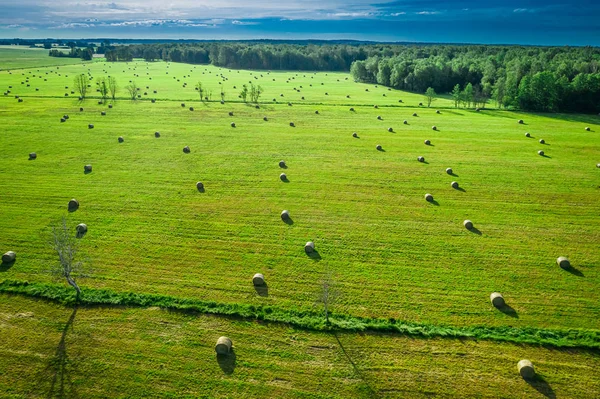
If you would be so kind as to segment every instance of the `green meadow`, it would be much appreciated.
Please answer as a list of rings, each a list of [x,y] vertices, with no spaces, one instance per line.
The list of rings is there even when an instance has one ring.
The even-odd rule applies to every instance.
[[[352,82],[349,73],[242,71],[207,66],[159,62],[105,63],[46,57],[46,51],[33,60],[14,61],[13,49],[0,49],[0,98],[0,183],[0,252],[16,251],[18,261],[0,266],[0,358],[0,390],[6,397],[324,397],[599,397],[599,382],[593,375],[599,364],[600,332],[600,200],[600,116],[573,114],[533,114],[491,109],[457,109],[449,99],[438,98],[428,108],[422,95]],[[65,217],[70,226],[85,222],[89,230],[79,242],[90,276],[79,279],[84,303],[75,312],[64,281],[54,279],[47,271],[57,258],[48,245],[51,226]],[[332,307],[332,325],[325,325],[317,299],[323,276],[331,272],[339,297]],[[212,347],[220,335],[228,335],[235,344],[234,364],[219,364]],[[95,82],[108,75],[117,78],[117,98],[100,104]],[[515,369],[521,357],[532,360],[540,378],[526,383]],[[237,98],[243,84],[263,87],[258,107]],[[79,101],[73,78],[82,72],[91,78],[87,99]],[[210,316],[196,308],[176,309],[164,304],[199,300],[215,309]],[[154,299],[124,302],[99,300],[98,289],[122,299],[139,294]],[[251,283],[254,273],[264,273],[268,288],[258,293]],[[490,304],[490,293],[501,292],[508,306],[501,311]],[[138,101],[129,101],[125,88],[132,80],[141,88]],[[477,333],[452,338],[452,331],[478,331],[478,327],[495,329],[491,336]],[[358,319],[387,324],[385,329],[355,327]],[[393,327],[399,323],[426,328],[431,335]],[[573,267],[565,271],[555,263],[558,256],[568,256]],[[195,87],[201,81],[211,101],[201,101]],[[318,253],[307,257],[303,244],[312,240]],[[78,210],[68,213],[67,204],[73,197],[81,203]],[[279,216],[284,208],[292,219],[285,224]],[[473,230],[463,228],[465,218],[474,222]],[[11,289],[29,282],[33,288]],[[56,66],[54,60],[74,63]]]

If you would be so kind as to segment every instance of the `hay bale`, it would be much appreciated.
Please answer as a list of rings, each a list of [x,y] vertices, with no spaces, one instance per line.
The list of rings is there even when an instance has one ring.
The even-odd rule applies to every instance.
[[[352,137],[357,138],[358,138],[358,136],[357,132],[353,132]]]
[[[446,168],[446,173],[450,175],[454,174],[453,173],[453,172],[452,168]]]
[[[590,127],[585,127],[586,132],[587,131],[590,131]]]
[[[420,101],[419,106],[423,106],[423,103],[421,102]]]
[[[505,301],[503,297],[500,293],[496,292],[494,292],[490,294],[490,300],[493,306],[497,308],[500,308],[504,306],[505,305]]]
[[[451,187],[455,189],[458,189],[459,187],[459,183],[455,181],[454,180],[451,184]]]
[[[532,362],[526,359],[523,359],[518,362],[517,367],[518,370],[523,379],[533,379],[536,375]]]
[[[20,98],[18,100],[19,103],[23,102],[23,100],[24,99]]]
[[[186,146],[183,148],[183,152],[186,153],[190,153],[190,149],[189,146]]]
[[[296,127],[295,126],[294,122],[290,122],[290,124],[288,124],[292,127]]]
[[[110,103],[108,106],[109,109],[112,109],[113,107],[112,103],[111,105]]]
[[[403,124],[408,125],[408,121],[406,119],[405,121],[404,119]]]
[[[473,224],[472,221],[468,220],[464,220],[463,224],[466,229],[471,230],[473,228]]]
[[[16,253],[13,251],[8,251],[2,255],[2,261],[3,263],[7,263],[14,262],[16,259]]]
[[[434,199],[432,195],[428,193],[427,192],[424,197],[427,202],[433,202]]]
[[[229,113],[229,116],[234,116],[234,114],[231,110]]]
[[[82,234],[86,233],[88,229],[86,224],[82,223],[81,223],[76,226],[76,230],[78,234]]]
[[[524,122],[521,118],[520,120],[518,120],[519,125],[520,124],[524,124]]]
[[[525,137],[530,137],[531,136],[529,132],[526,132],[525,135]]]
[[[88,127],[89,129],[93,129],[94,127],[94,125],[93,124],[89,124]]]
[[[204,184],[201,182],[197,182],[196,185],[198,191],[200,191],[204,190]]]
[[[542,156],[546,155],[545,154],[543,150],[539,150],[538,153],[538,155]]]
[[[157,101],[155,99],[151,99],[151,103],[155,103]]]
[[[571,265],[569,259],[565,257],[562,256],[557,258],[557,263],[560,267],[564,269],[568,269]]]
[[[92,165],[90,164],[86,165],[84,167],[84,172],[91,172],[92,170]]]
[[[260,273],[256,273],[253,277],[252,281],[254,286],[264,286],[265,284],[265,282],[264,275]]]
[[[432,130],[436,131],[437,129],[438,128],[434,125],[433,127],[432,125]]]
[[[34,152],[33,152],[29,154],[29,159],[32,160],[37,158],[37,154]]]
[[[279,165],[281,168],[285,168],[287,166],[284,160],[280,160],[282,161],[279,161]]]
[[[393,132],[394,131],[392,127],[390,127],[386,130],[388,130],[388,132]]]
[[[285,173],[281,173],[280,176],[280,180],[285,181],[287,180],[287,175]]]
[[[101,111],[101,116],[106,116],[106,112],[105,111]]]
[[[193,107],[189,107],[189,111],[194,111],[194,108]]]
[[[80,112],[83,112],[85,110],[83,109],[85,108],[81,107],[79,108]]]
[[[79,202],[75,199],[71,199],[68,204],[68,210],[70,211],[74,211],[78,209],[79,207]]]
[[[161,135],[159,134],[161,133],[157,131],[157,132],[154,133],[155,137],[155,138],[159,138]]]
[[[545,140],[544,139],[540,139],[539,142],[541,144],[545,144]]]
[[[355,110],[352,106],[349,110],[351,112],[355,112]]]
[[[181,103],[181,107],[185,107],[185,103]]]
[[[70,117],[66,114],[62,117],[66,120],[70,119],[68,118]]]
[[[600,163],[598,163],[597,166],[597,168],[600,168]]]
[[[217,341],[215,348],[217,355],[228,355],[230,352],[232,348],[232,342],[230,338],[223,336],[221,336]]]
[[[123,143],[124,141],[124,139],[121,135],[119,138],[118,136],[118,141],[119,143]]]
[[[231,124],[230,124],[232,128],[235,128],[236,126],[235,122],[231,122]]]
[[[424,142],[425,145],[431,145],[431,144],[430,140],[426,139]]]
[[[319,113],[318,109],[317,111],[316,109],[315,114],[317,114],[318,116]]]
[[[60,121],[62,123],[63,123],[67,120],[65,118],[61,118]]]
[[[436,114],[440,114],[441,113],[440,110],[436,110]]]
[[[419,115],[417,113],[413,113],[412,115],[413,117],[417,117]]]
[[[381,116],[377,116],[378,121],[379,120],[382,120],[382,117]]]
[[[306,253],[313,253],[315,250],[315,246],[314,242],[310,241],[306,243],[304,247]]]
[[[423,156],[420,156],[417,158],[419,162],[425,162],[425,160]]]
[[[290,219],[289,211],[287,210],[283,210],[280,215],[282,220],[286,221]]]
[[[379,152],[380,151],[382,150],[382,146],[381,145],[377,145],[376,148]]]

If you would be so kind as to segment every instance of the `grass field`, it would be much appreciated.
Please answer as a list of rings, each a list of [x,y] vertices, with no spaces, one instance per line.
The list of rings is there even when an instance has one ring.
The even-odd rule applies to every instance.
[[[438,99],[431,108],[417,106],[423,96],[352,82],[348,74],[225,70],[209,66],[141,62],[110,64],[99,62],[0,73],[0,88],[12,92],[0,98],[0,117],[5,121],[0,139],[0,180],[3,184],[0,251],[17,251],[18,261],[0,268],[0,282],[6,279],[47,283],[53,281],[46,271],[55,258],[47,244],[50,225],[66,216],[70,224],[86,223],[90,230],[80,242],[93,272],[81,285],[120,292],[145,293],[213,301],[267,306],[288,311],[313,311],[322,274],[332,271],[341,295],[334,307],[334,314],[399,320],[437,326],[462,327],[483,326],[600,331],[598,296],[600,253],[600,168],[599,116],[553,114],[537,115],[495,110],[474,111],[454,108],[450,100]],[[248,361],[230,377],[202,378],[213,396],[343,397],[474,396],[482,397],[548,395],[547,387],[527,385],[515,372],[517,357],[538,355],[548,385],[563,397],[595,397],[599,388],[587,366],[598,362],[597,351],[563,351],[498,343],[338,333],[358,371],[354,370],[332,334],[299,332],[290,327],[135,309],[81,309],[76,314],[86,340],[104,340],[104,331],[124,331],[85,355],[88,371],[104,369],[96,384],[108,384],[119,367],[129,367],[121,389],[136,397],[182,392],[197,398],[200,387],[187,373],[217,366],[212,350],[217,331],[237,331],[255,346],[238,346]],[[178,349],[194,360],[171,375],[137,376],[136,365],[148,367],[159,351],[167,364],[178,360],[165,346],[153,346],[137,358],[122,359],[115,347],[140,348],[156,344],[159,318],[172,318],[188,334],[203,334],[204,344],[182,344]],[[89,72],[95,78],[114,75],[121,88],[111,110],[92,97],[80,103],[71,92],[75,74]],[[44,335],[37,317],[5,319],[0,327],[36,330],[17,354],[11,339],[0,345],[15,366],[23,363]],[[60,313],[53,330],[58,340],[71,309],[6,295],[0,313],[21,312]],[[293,349],[277,367],[289,384],[260,364],[272,362],[269,349],[288,339],[286,333],[304,335],[307,343]],[[249,80],[264,87],[260,109],[240,103],[236,93]],[[143,88],[141,101],[126,101],[124,87],[132,79]],[[250,281],[256,272],[265,273],[269,293],[258,296]],[[490,304],[489,294],[499,290],[511,308],[501,313]],[[28,395],[8,366],[5,371],[16,398]],[[193,87],[199,79],[212,93],[212,102],[201,103]],[[568,272],[555,265],[557,256],[568,256],[574,267]],[[319,256],[307,257],[302,245],[314,240]],[[91,389],[84,371],[76,378],[83,393]],[[76,197],[82,206],[75,212],[67,214],[67,202]],[[282,209],[289,209],[293,223],[283,223],[279,216]],[[332,350],[312,352],[306,349],[321,342]],[[148,392],[139,391],[148,378],[158,387]],[[200,345],[206,353],[191,354],[188,345]],[[220,85],[225,86],[226,104],[219,104]],[[477,228],[469,232],[461,225],[468,218]],[[84,164],[93,164],[93,173],[83,174]],[[569,386],[569,375],[576,376],[580,385]],[[206,192],[196,190],[196,181],[203,181]],[[434,195],[434,203],[424,201],[425,192]],[[284,171],[277,164],[282,158],[289,165]],[[452,180],[460,183],[460,191],[449,187]],[[37,160],[28,161],[28,153],[37,152]],[[286,183],[278,178],[283,171],[290,178]],[[255,342],[270,336],[269,344]],[[450,166],[456,175],[444,173]]]
[[[0,46],[0,70],[5,70],[31,68],[45,67],[66,65],[81,64],[81,59],[65,58],[49,57],[48,54],[49,50],[38,48],[31,48],[23,46]]]

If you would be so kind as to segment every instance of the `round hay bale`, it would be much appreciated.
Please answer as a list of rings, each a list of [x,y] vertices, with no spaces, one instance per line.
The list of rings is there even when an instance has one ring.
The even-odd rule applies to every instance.
[[[282,161],[279,161],[279,165],[281,168],[285,168],[287,166],[284,160],[280,160]]]
[[[386,130],[388,130],[388,132],[393,132],[394,131],[392,127],[390,127]]]
[[[23,102],[23,100],[24,99],[20,98],[18,100],[19,103]]]
[[[430,140],[426,139],[424,142],[425,145],[431,145],[431,144]]]
[[[106,116],[106,112],[105,111],[101,111],[101,116]]]
[[[434,199],[432,195],[428,193],[427,192],[424,197],[427,202],[433,202]]]
[[[423,106],[423,103],[421,102],[420,101],[419,106]]]
[[[29,154],[29,159],[32,160],[37,158],[37,154],[34,152],[33,152]]]
[[[69,116],[66,114],[62,117],[67,120],[69,119]]]
[[[185,103],[181,103],[181,107],[185,107]]]
[[[529,132],[526,132],[525,135],[525,137],[530,137],[531,136]]]
[[[434,125],[433,127],[432,125],[432,130],[436,131],[437,129],[438,128]]]
[[[199,191],[202,191],[204,188],[204,184],[202,182],[198,182],[197,181],[196,186]]]
[[[319,113],[318,109],[317,111],[316,109],[315,114],[317,114],[318,116]]]
[[[2,255],[2,262],[4,263],[8,263],[12,262],[16,260],[16,253],[13,251],[8,251]]]
[[[353,132],[352,137],[357,138],[358,138],[358,136],[357,132]]]
[[[517,367],[518,370],[523,379],[532,379],[534,378],[536,373],[535,372],[532,362],[526,359],[523,359],[518,362]]]
[[[110,109],[114,108],[113,107],[113,104],[109,104],[108,107]]]
[[[183,148],[183,152],[186,153],[190,153],[190,149],[189,146],[186,146]]]
[[[154,133],[155,137],[155,138],[159,138],[161,135],[159,134],[161,133],[157,131],[157,132]]]
[[[408,125],[408,121],[406,119],[405,121],[404,119],[403,124]]]
[[[306,243],[304,247],[306,253],[313,253],[315,250],[315,246],[314,242],[310,241]]]
[[[151,99],[151,103],[155,103],[157,101],[155,99]]]
[[[403,100],[401,99],[398,100],[399,103],[403,103]]]
[[[453,172],[452,168],[446,168],[446,173],[450,175],[454,174],[453,173]]]
[[[77,210],[79,207],[79,202],[75,199],[71,199],[68,204],[68,210],[71,211]]]
[[[417,113],[413,113],[412,115],[413,117],[417,117],[419,115]]]
[[[464,227],[469,230],[473,228],[473,224],[472,221],[468,220],[465,220],[463,223]]]
[[[88,127],[89,129],[93,129],[94,127],[94,125],[93,124],[89,124]]]
[[[355,110],[352,106],[349,110],[351,112],[355,112]]]
[[[519,125],[520,124],[524,124],[524,122],[521,118],[520,120],[518,120]]]
[[[104,103],[101,101],[102,100],[98,101],[98,105],[102,105]]]
[[[496,292],[494,292],[490,294],[490,300],[493,306],[497,308],[500,308],[504,306],[505,305],[505,301],[503,297],[500,293]]]
[[[77,225],[76,228],[77,233],[81,234],[86,233],[88,229],[86,224],[82,223],[81,223]]]
[[[380,151],[382,150],[382,146],[381,145],[377,145],[376,148],[379,152]]]
[[[436,114],[440,114],[441,113],[440,110],[436,110]]]
[[[377,116],[378,121],[379,120],[382,120],[382,117],[381,116]]]
[[[92,170],[92,165],[88,164],[89,165],[85,165],[84,168],[84,172],[91,172]]]
[[[230,338],[223,336],[221,336],[217,341],[215,348],[217,355],[227,355],[230,353],[232,346],[232,342]]]
[[[235,122],[231,122],[231,124],[230,124],[232,128],[235,128],[236,126]]]
[[[542,156],[546,155],[545,154],[543,150],[539,150],[538,153],[538,155]]]
[[[294,122],[290,122],[290,124],[288,124],[292,127],[296,127],[295,126]]]
[[[455,181],[454,180],[451,184],[451,187],[455,189],[458,189],[459,187],[459,183]]]
[[[124,139],[121,135],[119,138],[118,136],[118,141],[119,143],[123,143],[124,141]]]
[[[600,168],[600,163],[598,163],[597,166],[597,168]]]
[[[290,219],[289,211],[287,210],[283,210],[281,213],[281,219],[285,221]]]
[[[544,139],[540,139],[539,142],[541,144],[545,144],[545,140]]]
[[[374,109],[378,109],[379,108],[378,105],[374,105]]]
[[[81,107],[79,108],[80,112],[83,112],[85,110],[83,109],[85,108]]]
[[[564,269],[568,269],[571,265],[569,259],[566,257],[565,257],[562,256],[557,258],[557,263],[560,267]]]
[[[62,123],[63,123],[67,120],[65,118],[61,118],[60,121]]]
[[[255,109],[260,109],[260,106],[259,105],[255,105]]]
[[[229,116],[234,116],[234,114],[231,110],[229,113]]]
[[[420,156],[417,158],[419,162],[425,162],[425,160],[423,156]]]
[[[260,273],[256,273],[253,277],[252,281],[254,286],[264,286],[265,284],[265,280],[264,275]]]
[[[194,108],[193,107],[189,107],[189,111],[194,111]]]
[[[287,175],[285,173],[281,173],[280,176],[280,180],[285,181],[287,180]]]
[[[590,127],[585,127],[586,132],[587,131],[590,131]]]

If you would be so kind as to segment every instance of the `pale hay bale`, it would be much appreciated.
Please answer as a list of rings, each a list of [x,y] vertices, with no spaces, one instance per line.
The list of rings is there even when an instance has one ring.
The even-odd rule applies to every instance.
[[[86,233],[88,229],[86,224],[82,223],[81,223],[76,226],[76,230],[78,234],[82,234]]]
[[[196,186],[199,192],[200,191],[204,190],[204,184],[202,182],[198,182],[197,181]]]
[[[530,137],[530,133],[528,132],[526,132],[525,135],[525,137]]]
[[[459,187],[459,183],[455,181],[454,180],[451,184],[451,187],[455,189],[458,189]]]
[[[471,230],[473,228],[473,224],[472,221],[468,220],[465,220],[463,223],[464,227],[469,230]]]
[[[191,151],[189,146],[185,146],[183,149],[183,152],[186,153],[190,153]]]
[[[84,172],[91,172],[92,170],[92,165],[90,164],[86,165],[84,167]]]
[[[541,144],[545,144],[545,140],[544,139],[540,139],[539,142]]]
[[[523,379],[533,379],[536,375],[532,362],[526,359],[523,359],[518,362],[517,367],[518,370]]]
[[[493,306],[497,308],[501,308],[505,306],[505,301],[503,297],[500,293],[496,292],[492,292],[490,296],[490,300]]]
[[[264,286],[265,284],[265,280],[264,275],[260,273],[256,273],[253,277],[252,281],[254,286]]]
[[[68,204],[68,210],[70,211],[74,211],[78,209],[79,208],[79,204],[78,200],[74,199],[71,199]]]
[[[433,127],[432,125],[432,130],[436,131],[437,129],[438,128],[434,125]]]
[[[430,140],[426,139],[424,142],[425,145],[431,145],[431,144]]]
[[[590,127],[585,127],[586,132],[587,131],[590,131]]]
[[[381,145],[377,145],[376,148],[379,152],[380,151],[382,150],[382,146]]]
[[[217,341],[215,348],[217,355],[228,355],[230,352],[232,348],[232,342],[230,338],[223,336],[221,336]]]
[[[524,122],[521,118],[520,120],[518,120],[519,125],[520,124],[524,124]]]
[[[542,156],[546,155],[545,154],[543,150],[539,150],[538,153],[538,155]]]
[[[281,168],[285,168],[287,166],[284,160],[280,160],[282,161],[279,161],[279,165]]]
[[[285,181],[287,181],[287,175],[285,173],[281,173],[280,176],[280,180]]]
[[[2,255],[2,262],[5,263],[10,263],[15,261],[16,259],[16,253],[13,251],[8,251]]]
[[[428,193],[427,192],[424,197],[427,202],[433,202],[434,199],[432,195]]]
[[[32,160],[37,158],[37,154],[34,152],[33,152],[29,154],[29,159]]]
[[[392,127],[390,127],[386,130],[388,130],[388,132],[393,132],[394,131]]]
[[[119,143],[123,143],[124,141],[124,139],[121,135],[119,138],[118,136],[118,141]]]
[[[557,263],[561,268],[566,269],[570,268],[571,265],[569,259],[566,257],[565,257],[562,256],[557,258]]]
[[[446,168],[446,173],[450,175],[454,174],[453,173],[453,172],[452,168]]]
[[[416,159],[420,162],[425,162],[425,160],[423,156],[420,156]]]
[[[280,215],[282,220],[286,221],[290,219],[289,211],[287,210],[283,210]]]
[[[357,138],[358,138],[358,136],[357,132],[353,132],[352,137]]]
[[[304,247],[306,253],[310,254],[311,253],[315,252],[315,246],[314,242],[310,241],[306,243]]]

